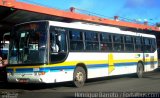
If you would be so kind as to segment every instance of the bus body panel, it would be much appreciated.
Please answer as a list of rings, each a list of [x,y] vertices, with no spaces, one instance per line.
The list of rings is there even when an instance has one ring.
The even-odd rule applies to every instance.
[[[20,78],[21,79],[29,79],[31,83],[41,83],[39,82],[46,83],[51,83],[67,81],[72,81],[73,79],[73,75],[75,67],[80,63],[83,63],[87,68],[88,78],[93,78],[100,77],[117,75],[124,74],[136,73],[136,70],[138,62],[143,60],[143,53],[125,53],[125,56],[124,53],[86,53],[70,52],[67,59],[65,62],[57,64],[45,65],[39,66],[39,70],[38,67],[29,67],[32,71],[31,73],[27,72],[27,67],[25,71],[25,68],[25,66],[18,67],[14,69],[15,71],[15,73],[14,74],[9,76],[8,78],[10,82],[18,82]],[[154,69],[158,67],[157,60],[156,56],[154,59],[154,68],[150,63],[150,57],[146,58],[146,63],[144,63],[145,72],[154,70]],[[114,68],[113,69],[110,73],[109,70],[109,54],[112,54],[113,56],[113,64]],[[38,71],[40,72],[40,70],[44,70],[42,71],[46,72],[45,75],[37,75],[39,74]],[[148,55],[153,55],[152,53]],[[18,71],[20,70],[24,70],[24,71]],[[137,55],[140,55],[138,58]]]

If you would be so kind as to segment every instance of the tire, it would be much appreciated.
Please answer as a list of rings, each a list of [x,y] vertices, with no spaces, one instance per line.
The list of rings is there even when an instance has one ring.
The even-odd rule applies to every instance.
[[[77,68],[76,66],[76,68],[73,75],[73,82],[75,86],[79,88],[84,86],[86,79],[86,73],[84,69],[84,68],[78,66]]]
[[[137,77],[139,78],[143,78],[144,70],[144,68],[142,63],[138,63],[137,66]]]

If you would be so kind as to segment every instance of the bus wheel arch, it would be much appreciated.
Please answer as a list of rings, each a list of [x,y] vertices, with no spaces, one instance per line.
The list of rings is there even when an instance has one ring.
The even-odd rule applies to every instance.
[[[76,87],[78,87],[78,88],[83,86],[87,78],[87,69],[85,65],[86,64],[80,63],[78,65],[77,63],[75,70],[74,68],[73,78],[73,82]]]
[[[143,78],[144,70],[144,65],[143,61],[139,61],[137,64],[136,72],[137,74],[138,79],[139,78]]]

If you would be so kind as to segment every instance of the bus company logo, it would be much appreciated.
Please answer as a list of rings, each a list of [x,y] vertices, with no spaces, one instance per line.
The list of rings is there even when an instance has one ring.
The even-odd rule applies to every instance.
[[[18,98],[18,93],[14,92],[1,92],[1,94],[2,98]]]

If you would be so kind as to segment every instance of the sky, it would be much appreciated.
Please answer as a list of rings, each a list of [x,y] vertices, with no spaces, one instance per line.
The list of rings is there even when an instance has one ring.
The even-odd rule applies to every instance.
[[[113,18],[114,16],[118,16],[122,18],[123,19],[127,19],[141,22],[148,21],[150,25],[154,25],[155,23],[160,22],[160,0],[33,0],[16,0],[18,1],[30,3],[48,7],[54,8],[62,10],[69,10],[70,7],[74,7],[80,9],[82,9],[77,11],[78,12],[84,13],[83,9],[84,11],[85,9],[85,14],[90,14],[94,13],[94,15],[96,15],[107,18]],[[86,13],[86,11],[89,12],[93,12],[91,13]]]

